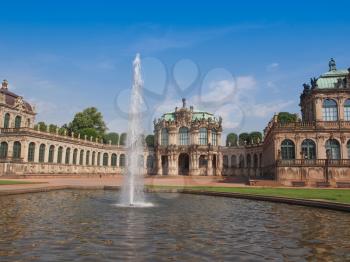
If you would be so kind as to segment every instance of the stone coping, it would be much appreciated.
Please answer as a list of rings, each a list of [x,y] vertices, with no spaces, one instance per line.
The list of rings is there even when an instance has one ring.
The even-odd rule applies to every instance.
[[[335,202],[317,200],[303,199],[291,198],[283,197],[269,196],[254,194],[249,194],[230,192],[220,192],[200,190],[184,189],[157,189],[145,188],[145,192],[150,193],[179,193],[199,195],[203,195],[221,197],[226,197],[271,202],[280,203],[310,207],[318,208],[322,208],[326,209],[339,211],[350,212],[350,204]],[[107,186],[103,185],[97,186],[90,186],[68,185],[64,185],[60,186],[52,186],[33,188],[15,189],[11,189],[0,191],[0,197],[3,196],[21,194],[46,192],[58,190],[120,190],[120,186]]]

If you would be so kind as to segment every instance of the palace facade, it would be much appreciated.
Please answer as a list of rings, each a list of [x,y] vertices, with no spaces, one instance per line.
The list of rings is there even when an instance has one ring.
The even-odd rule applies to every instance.
[[[225,147],[221,145],[222,119],[208,112],[195,110],[192,106],[188,107],[184,98],[182,106],[154,121],[154,130],[155,144],[154,148],[145,147],[144,152],[140,159],[140,165],[145,175],[172,176],[184,175],[203,176],[231,176],[249,179],[270,179],[279,184],[291,186],[339,186],[350,185],[350,70],[336,70],[335,60],[329,61],[329,71],[317,78],[313,78],[310,84],[305,84],[300,99],[302,118],[295,122],[281,123],[276,114],[264,129],[264,139],[257,144]],[[4,79],[0,92],[0,175],[9,176],[96,175],[105,174],[111,175],[122,174],[127,164],[126,147],[119,145],[105,144],[92,138],[63,134],[34,130],[36,112],[35,108],[19,96],[9,91],[8,82]]]

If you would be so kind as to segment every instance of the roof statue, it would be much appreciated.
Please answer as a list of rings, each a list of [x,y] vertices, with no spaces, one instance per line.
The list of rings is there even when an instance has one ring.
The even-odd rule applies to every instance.
[[[331,60],[329,62],[329,71],[336,71],[336,63],[334,59],[332,57]]]

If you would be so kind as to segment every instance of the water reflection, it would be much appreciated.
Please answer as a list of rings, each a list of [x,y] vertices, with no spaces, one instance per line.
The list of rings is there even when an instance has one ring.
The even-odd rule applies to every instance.
[[[273,260],[306,261],[312,260],[343,261],[350,260],[349,252],[350,240],[350,214],[288,205],[215,197],[191,195],[179,195],[175,198],[151,194],[147,195],[148,199],[157,205],[152,208],[123,208],[114,206],[119,193],[111,191],[58,191],[54,192],[0,197],[0,261],[114,261],[118,260],[165,261],[171,260],[182,261],[240,260],[257,261]]]

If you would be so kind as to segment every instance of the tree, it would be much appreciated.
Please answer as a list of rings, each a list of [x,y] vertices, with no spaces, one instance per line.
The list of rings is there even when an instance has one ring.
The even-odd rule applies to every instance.
[[[94,134],[95,137],[103,137],[107,128],[102,115],[95,107],[90,107],[85,109],[81,112],[75,114],[73,121],[68,124],[68,131],[76,133],[80,133],[81,136],[88,133],[89,134]],[[95,131],[94,133],[92,130],[93,128]]]
[[[127,135],[126,133],[122,133],[120,136],[120,145],[126,145]]]
[[[250,144],[257,144],[262,141],[262,133],[257,131],[253,131],[255,132],[251,132],[249,135],[249,138]]]
[[[53,124],[50,124],[49,127],[49,132],[52,133],[56,133],[56,128],[57,130],[58,126]]]
[[[34,129],[37,130],[42,131],[40,132],[45,132],[47,131],[47,127],[46,123],[41,121],[42,122],[38,122],[35,126]]]
[[[249,144],[250,137],[248,133],[241,133],[239,136],[239,145],[244,145]]]
[[[293,114],[288,112],[280,112],[278,115],[278,122],[283,123],[287,123],[296,122],[298,120],[298,116],[297,114]]]
[[[147,135],[145,139],[146,145],[149,147],[154,147],[154,135],[150,135],[152,134],[148,135]]]
[[[233,133],[229,133],[226,138],[226,146],[236,146],[237,144],[238,137],[237,134]]]
[[[84,128],[80,130],[78,130],[80,131],[76,133],[79,134],[80,134],[80,138],[84,139],[86,134],[88,140],[89,138],[90,140],[90,137],[96,138],[96,137],[100,138],[99,134],[96,129],[92,128]]]
[[[110,140],[113,145],[118,145],[119,139],[119,134],[114,132],[110,132],[110,133],[105,134],[104,138],[103,138],[105,143],[109,143]]]

